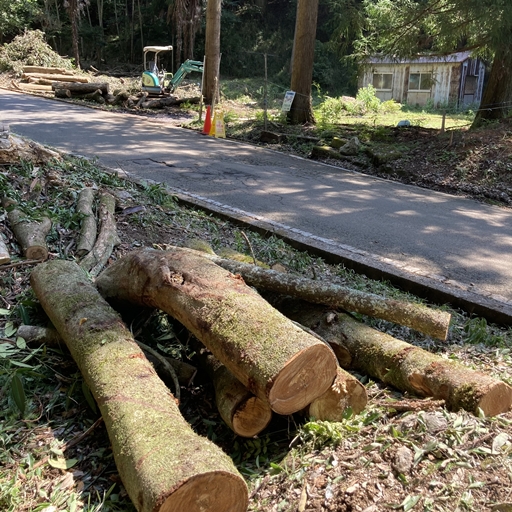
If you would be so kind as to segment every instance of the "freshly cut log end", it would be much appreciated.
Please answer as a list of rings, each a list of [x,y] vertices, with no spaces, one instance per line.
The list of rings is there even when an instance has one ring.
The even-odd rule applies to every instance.
[[[32,260],[38,260],[45,261],[48,257],[48,252],[46,248],[47,247],[37,246],[31,246],[26,249],[26,253],[25,254],[27,259]]]
[[[254,437],[260,433],[267,427],[271,420],[272,416],[272,412],[267,403],[255,396],[250,396],[244,403],[240,404],[238,410],[234,413],[232,421],[234,432],[243,437]]]
[[[488,417],[496,416],[511,409],[512,399],[512,387],[503,382],[498,382],[493,385],[480,399],[477,403],[477,408],[481,409]]]
[[[269,393],[268,397],[271,407],[276,413],[284,415],[291,414],[304,408],[320,395],[329,389],[333,382],[333,375],[336,375],[337,362],[333,352],[327,345],[319,344],[305,348],[295,355],[278,374]]]
[[[322,395],[311,403],[307,411],[308,415],[318,420],[338,422],[343,419],[346,409],[351,407],[353,414],[359,414],[366,406],[368,399],[367,393],[364,385],[351,375],[338,367],[338,372],[335,380],[331,387]]]
[[[241,479],[234,477],[231,473],[213,472],[206,474],[202,474],[190,479],[170,495],[154,512],[246,512],[248,505],[247,488]]]

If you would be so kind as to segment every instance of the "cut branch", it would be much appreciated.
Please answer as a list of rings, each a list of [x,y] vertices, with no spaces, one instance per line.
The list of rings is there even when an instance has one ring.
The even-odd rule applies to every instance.
[[[93,249],[97,233],[97,226],[93,210],[93,206],[95,191],[92,187],[88,187],[81,190],[79,196],[76,211],[83,216],[82,217],[79,239],[76,253],[79,258],[83,257]]]
[[[266,290],[315,303],[322,304],[335,308],[342,308],[346,310],[394,322],[414,329],[444,341],[447,336],[451,315],[446,312],[431,309],[423,305],[403,302],[329,283],[304,278],[230,260],[210,255],[205,256],[224,268],[235,274],[240,274],[249,285],[261,290]]]
[[[0,265],[10,263],[11,260],[9,252],[7,246],[3,240],[3,238],[0,234]]]
[[[208,440],[197,435],[182,417],[173,396],[157,375],[128,330],[119,317],[101,297],[81,268],[71,261],[56,260],[41,264],[32,272],[31,283],[41,304],[67,345],[99,407],[106,425],[119,474],[130,497],[139,512],[161,512],[175,510],[221,512],[225,511],[244,512],[248,504],[247,486],[228,456]]]
[[[29,260],[38,260],[45,261],[48,257],[48,251],[46,241],[46,237],[50,230],[52,225],[51,220],[44,216],[41,221],[30,221],[23,212],[15,207],[16,203],[8,198],[4,198],[2,202],[4,207],[8,210],[7,216],[12,230],[17,240],[21,247],[23,253]]]
[[[448,409],[453,410],[464,409],[475,414],[481,409],[486,416],[492,416],[508,411],[512,405],[512,387],[500,380],[483,373],[475,371],[461,364],[424,350],[369,327],[343,313],[327,311],[324,307],[295,301],[283,301],[277,307],[288,316],[298,320],[310,327],[332,345],[341,344],[349,351],[352,357],[351,367],[398,389],[419,396],[428,396],[445,401]]]
[[[80,266],[94,276],[98,275],[110,257],[115,246],[119,245],[120,241],[117,233],[116,224],[114,216],[115,210],[115,197],[104,191],[100,196],[99,209],[100,227],[100,231],[93,248],[80,262]]]
[[[175,248],[171,251],[141,250],[130,253],[110,266],[97,278],[96,283],[103,296],[158,308],[173,316],[192,332],[250,391],[263,400],[267,400],[276,413],[289,414],[301,410],[330,387],[336,374],[336,360],[334,354],[327,345],[300,329],[273,308],[240,278],[221,268],[196,251]]]

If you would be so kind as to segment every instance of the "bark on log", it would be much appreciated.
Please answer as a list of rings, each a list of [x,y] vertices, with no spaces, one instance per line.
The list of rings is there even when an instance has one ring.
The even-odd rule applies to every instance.
[[[486,416],[493,416],[508,411],[512,405],[512,387],[500,380],[483,373],[475,371],[463,365],[399,340],[365,325],[355,320],[347,314],[329,311],[320,306],[310,304],[285,301],[277,306],[285,314],[311,328],[330,343],[342,343],[352,355],[352,363],[351,367],[400,390],[420,396],[427,396],[445,400],[447,408],[451,410],[464,409],[476,415],[480,408]]]
[[[39,222],[33,221],[29,221],[23,212],[15,207],[15,203],[11,200],[7,198],[3,198],[2,203],[5,209],[9,209],[7,215],[12,230],[22,250],[24,256],[30,260],[38,260],[45,261],[48,257],[48,251],[46,241],[46,237],[52,226],[51,220],[45,216]]]
[[[119,317],[101,297],[81,269],[73,261],[55,260],[39,265],[31,274],[31,284],[44,309],[63,338],[100,408],[112,445],[115,461],[125,487],[138,512],[164,512],[177,511],[204,512],[246,511],[248,503],[247,487],[228,456],[210,441],[195,434],[181,415],[172,395],[159,378]]]
[[[65,88],[57,88],[59,89],[55,89],[54,92],[56,98],[64,98],[64,99],[73,97],[72,96],[71,91]]]
[[[263,431],[271,421],[272,415],[272,410],[267,402],[257,397],[252,393],[217,359],[203,348],[196,355],[202,368],[206,370],[214,385],[217,408],[223,420],[234,433],[242,437],[254,437]]]
[[[0,265],[10,263],[11,260],[9,252],[7,246],[4,242],[2,237],[0,234]]]
[[[323,304],[335,308],[342,308],[348,311],[367,315],[397,323],[414,329],[439,339],[446,340],[451,317],[450,313],[431,309],[423,305],[408,303],[348,288],[343,286],[317,281],[254,266],[210,255],[204,255],[220,266],[235,274],[240,274],[249,286],[253,286],[258,289],[270,291],[315,303]]]
[[[65,89],[70,91],[73,96],[78,95],[82,95],[94,93],[98,90],[100,90],[102,95],[108,95],[109,84],[104,82],[98,83],[66,83],[52,82],[52,89],[56,92],[61,89]]]
[[[352,410],[353,414],[358,414],[366,407],[368,400],[366,389],[362,383],[348,372],[338,366],[337,375],[332,386],[322,395],[310,404],[305,412],[309,416],[319,420],[338,422],[342,420],[348,408]]]
[[[18,163],[22,160],[36,164],[44,163],[53,158],[57,159],[61,156],[54,151],[48,149],[33,141],[28,141],[16,135],[11,134],[6,137],[0,137],[0,164],[13,164]]]
[[[73,75],[61,74],[36,73],[35,73],[22,73],[22,79],[36,78],[40,78],[54,81],[55,82],[83,83],[88,83],[89,79],[86,77],[77,76]]]
[[[200,102],[200,97],[188,98],[183,98],[165,97],[167,98],[154,99],[142,102],[141,105],[142,108],[150,109],[155,108],[162,108],[170,106],[178,106],[184,103],[189,103],[196,104]]]
[[[95,281],[103,297],[128,301],[158,308],[172,315],[186,327],[255,395],[269,402],[274,412],[288,414],[301,410],[330,387],[335,377],[337,364],[334,353],[322,342],[300,329],[273,308],[238,277],[219,267],[196,251],[176,248],[170,251],[142,250],[130,253],[107,268]]]
[[[14,85],[16,86],[14,87],[23,91],[42,92],[51,92],[52,90],[51,86],[47,85],[41,85],[30,83],[18,83]]]
[[[73,71],[68,69],[56,67],[32,66],[24,66],[22,70],[25,74],[35,73],[48,75],[46,74],[74,75]]]
[[[80,262],[80,266],[94,276],[99,274],[109,259],[115,246],[119,245],[120,241],[117,233],[116,224],[114,216],[115,208],[115,197],[104,191],[100,196],[99,209],[100,231],[93,248]]]
[[[81,225],[78,243],[76,253],[80,259],[93,249],[96,240],[97,232],[97,225],[93,210],[93,204],[95,196],[95,190],[89,186],[80,191],[76,209],[77,212],[82,215]]]

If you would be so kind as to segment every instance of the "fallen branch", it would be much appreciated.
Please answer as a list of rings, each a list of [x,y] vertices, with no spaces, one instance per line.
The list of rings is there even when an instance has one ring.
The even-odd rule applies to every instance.
[[[82,217],[79,238],[76,253],[80,259],[92,250],[96,241],[97,229],[96,221],[94,216],[93,205],[95,194],[95,190],[89,186],[80,191],[78,200],[76,210]]]
[[[158,308],[173,316],[192,332],[250,391],[260,398],[268,401],[275,413],[288,414],[301,410],[330,387],[336,374],[336,358],[327,345],[300,329],[273,308],[238,277],[219,267],[196,251],[176,248],[171,251],[159,251],[147,249],[132,252],[112,264],[97,278],[96,283],[101,294],[108,299],[116,299]]]
[[[240,274],[247,284],[261,290],[266,290],[334,308],[342,308],[346,310],[394,322],[414,329],[444,341],[447,336],[451,315],[447,312],[431,309],[423,305],[403,302],[329,283],[303,278],[273,270],[262,268],[207,254],[203,255],[224,268],[235,274]]]
[[[332,345],[341,343],[351,355],[350,367],[403,391],[419,396],[430,396],[437,400],[444,400],[448,409],[455,410],[464,409],[477,415],[480,409],[487,416],[493,416],[508,411],[512,405],[512,387],[500,380],[483,373],[475,371],[461,364],[424,350],[367,326],[344,313],[328,311],[322,306],[285,300],[276,305],[279,309],[292,319],[296,319],[310,327]]]
[[[99,274],[109,259],[115,246],[119,244],[120,242],[117,232],[114,215],[115,209],[115,197],[104,191],[100,196],[99,207],[100,231],[93,248],[80,262],[80,266],[94,276]]]
[[[67,345],[98,405],[106,426],[118,470],[126,490],[139,512],[159,512],[180,510],[219,512],[223,511],[244,512],[248,504],[247,486],[228,456],[210,441],[197,435],[182,417],[173,396],[158,377],[118,315],[102,298],[79,266],[69,261],[55,260],[38,265],[31,275],[31,284],[44,309]]]
[[[7,215],[11,228],[23,252],[27,259],[43,261],[48,258],[48,251],[46,241],[46,237],[50,230],[52,225],[51,220],[45,216],[39,222],[35,221],[30,221],[22,211],[16,208],[16,203],[8,198],[3,198],[2,203],[4,207],[8,210]]]

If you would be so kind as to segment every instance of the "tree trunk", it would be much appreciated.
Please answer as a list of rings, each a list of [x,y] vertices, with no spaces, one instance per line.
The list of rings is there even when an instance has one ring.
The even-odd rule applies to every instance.
[[[315,123],[311,102],[311,95],[314,55],[319,0],[298,0],[292,60],[291,90],[295,91],[296,94],[289,113],[289,120],[292,124]]]
[[[24,66],[22,70],[24,74],[38,73],[39,74],[49,74],[70,75],[74,75],[73,71],[68,69],[56,67],[36,66]]]
[[[109,87],[108,83],[80,83],[58,82],[52,82],[52,89],[57,92],[58,89],[66,89],[70,91],[74,95],[81,95],[93,93],[100,89],[102,95],[108,95]]]
[[[119,474],[130,497],[139,512],[157,512],[185,510],[192,512],[246,511],[248,502],[247,487],[228,456],[210,441],[195,434],[181,415],[173,396],[158,377],[150,364],[119,317],[101,297],[80,267],[71,261],[55,260],[37,266],[31,276],[31,284],[44,309],[66,343],[99,407],[107,429]]]
[[[332,386],[322,395],[311,403],[306,410],[306,414],[318,420],[338,422],[342,421],[346,414],[349,407],[353,414],[358,414],[365,408],[368,401],[367,393],[363,384],[348,372],[339,367],[337,369],[337,375]]]
[[[420,396],[430,396],[436,399],[443,399],[450,410],[464,409],[475,414],[481,409],[486,416],[493,416],[508,411],[512,404],[512,387],[501,381],[490,376],[470,369],[457,362],[445,359],[360,323],[344,313],[329,311],[322,307],[305,303],[301,304],[286,301],[278,306],[285,314],[311,328],[329,343],[342,343],[352,355],[351,367],[400,390]]]
[[[17,336],[23,338],[27,343],[35,345],[40,345],[44,344],[51,347],[59,347],[65,345],[64,341],[56,329],[50,327],[46,327],[27,325],[20,325],[16,333]]]
[[[82,217],[79,238],[76,253],[79,258],[83,257],[93,249],[95,243],[97,232],[97,226],[93,210],[93,205],[95,194],[95,190],[89,186],[80,191],[78,200],[76,210]]]
[[[249,285],[261,290],[267,290],[335,308],[342,308],[348,311],[367,315],[404,325],[444,341],[447,336],[451,315],[443,311],[434,310],[420,304],[407,303],[329,283],[308,279],[231,260],[212,255],[205,254],[204,257],[209,258],[220,266],[235,274],[240,274]]]
[[[107,262],[115,246],[120,243],[116,228],[114,215],[115,209],[115,198],[107,192],[103,192],[100,196],[99,211],[100,227],[100,231],[93,248],[80,262],[80,266],[94,276],[98,275]]]
[[[18,83],[14,86],[18,89],[23,91],[40,92],[51,92],[52,90],[51,86],[49,85],[43,85],[28,83]]]
[[[170,251],[142,250],[130,253],[107,268],[97,279],[96,283],[103,297],[124,300],[161,309],[174,317],[193,333],[250,391],[263,400],[267,400],[274,411],[280,414],[289,414],[301,410],[330,387],[336,374],[336,361],[334,353],[323,343],[296,326],[273,308],[240,278],[219,267],[196,251],[176,248]]]
[[[217,408],[222,418],[231,430],[236,434],[243,437],[254,437],[267,427],[272,417],[272,411],[267,401],[262,400],[249,391],[225,366],[203,348],[198,350],[199,364],[205,369],[212,380],[214,385]]]
[[[482,100],[471,127],[476,128],[483,125],[485,121],[490,121],[508,118],[512,103],[512,52],[508,45],[502,45],[500,49],[496,52],[491,69],[490,76],[483,92]]]
[[[140,106],[143,108],[162,108],[170,106],[178,106],[184,103],[198,104],[200,101],[200,97],[188,98],[181,98],[167,97],[165,98],[153,99],[142,102]]]
[[[220,58],[220,39],[221,17],[221,0],[207,0],[206,19],[205,50],[205,61],[203,87],[203,92],[204,100],[206,105],[213,105],[217,98],[217,91],[219,78]]]
[[[25,257],[30,260],[38,260],[45,261],[48,257],[48,251],[46,242],[46,238],[52,226],[51,220],[45,216],[38,222],[34,221],[30,221],[22,211],[15,207],[7,212],[7,216],[12,230],[20,246]],[[10,199],[4,198],[2,202],[5,209],[15,205],[16,203]]]
[[[70,83],[88,83],[89,79],[83,76],[67,75],[59,75],[55,74],[55,75],[43,73],[32,73],[28,74],[21,75],[23,79],[34,78],[39,78],[47,80],[51,80],[55,83],[61,82]]]

